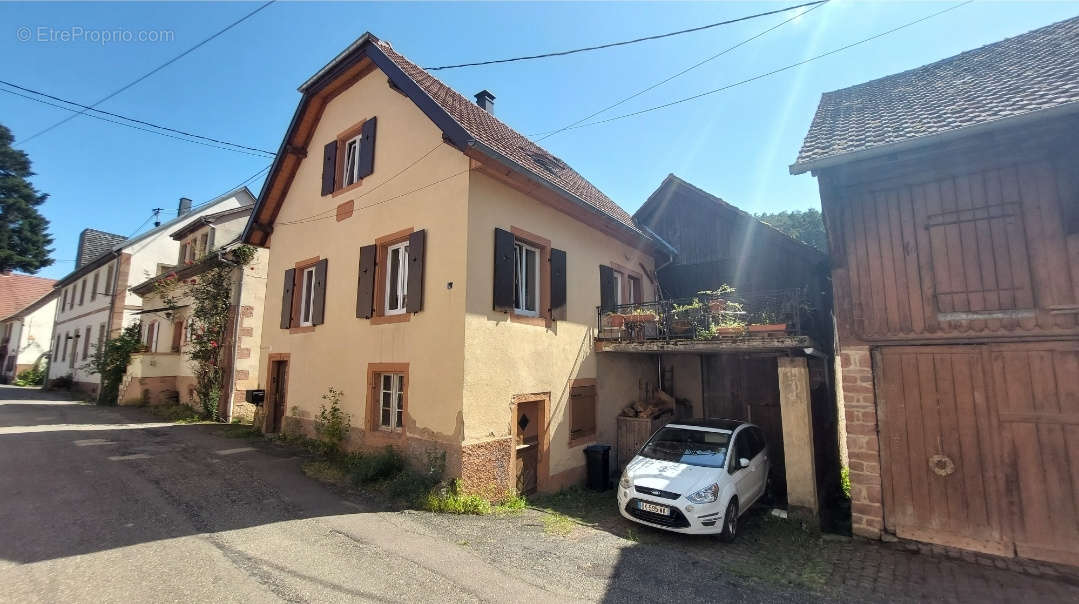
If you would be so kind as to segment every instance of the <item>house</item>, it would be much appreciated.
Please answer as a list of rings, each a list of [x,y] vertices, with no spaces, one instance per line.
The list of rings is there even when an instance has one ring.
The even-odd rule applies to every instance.
[[[136,236],[128,238],[91,229],[84,230],[80,237],[75,269],[55,284],[58,302],[53,327],[53,353],[49,368],[49,380],[71,375],[74,389],[97,396],[100,382],[99,376],[91,373],[86,366],[92,354],[107,338],[119,335],[123,328],[138,320],[137,311],[141,310],[141,299],[127,288],[157,274],[176,263],[180,244],[169,236],[173,231],[206,214],[255,203],[253,195],[244,187],[225,194],[193,209],[190,199],[182,198],[177,208],[177,217]]]
[[[831,304],[825,254],[786,235],[723,200],[673,175],[669,175],[633,216],[639,226],[674,249],[672,258],[658,258],[656,272],[663,299],[649,305],[612,291],[613,304],[600,310],[597,344],[602,363],[630,358],[647,359],[649,376],[661,375],[660,389],[691,406],[691,416],[747,420],[758,424],[766,434],[771,451],[773,495],[790,509],[812,517],[821,510],[821,500],[838,491],[839,473],[836,414],[830,369],[832,350]],[[620,418],[619,462],[625,463],[651,431],[647,424],[637,440],[629,437],[637,418]],[[625,327],[626,313],[655,315],[655,325],[631,329]]]
[[[159,404],[174,402],[186,404],[202,410],[196,395],[196,365],[189,357],[195,330],[201,328],[193,316],[195,303],[190,288],[209,274],[210,270],[228,267],[230,287],[228,318],[228,328],[221,343],[221,366],[225,379],[222,389],[224,394],[218,404],[219,416],[224,421],[253,421],[254,407],[244,399],[246,391],[258,387],[260,338],[265,294],[268,250],[258,249],[247,266],[237,265],[234,255],[253,205],[242,205],[202,215],[169,234],[180,245],[174,268],[163,275],[156,275],[132,287],[131,291],[142,298],[142,310],[138,312],[142,325],[143,339],[146,349],[133,355],[121,386],[118,401],[122,404],[140,403]],[[158,287],[164,278],[174,286],[166,288]]]
[[[27,275],[5,273],[0,275],[0,341],[0,382],[9,383],[22,372],[43,362],[49,350],[51,338],[52,314],[55,309],[55,296],[52,295],[54,280]]]
[[[855,533],[873,538],[883,534],[1011,556],[1079,565],[1079,442],[1075,434],[1079,399],[1079,177],[1079,18],[1074,18],[912,70],[823,95],[792,173],[812,172],[817,178],[830,247],[842,381],[839,398],[845,411]]]
[[[341,408],[352,417],[348,448],[395,446],[418,460],[444,458],[447,476],[460,477],[467,488],[486,493],[548,491],[582,480],[585,444],[613,441],[617,411],[637,394],[640,361],[626,360],[609,379],[599,374],[593,342],[602,281],[617,264],[637,277],[636,294],[644,301],[654,300],[654,242],[620,207],[571,168],[494,117],[494,96],[483,90],[473,104],[371,34],[365,34],[300,87],[302,96],[244,235],[245,242],[271,249],[260,366],[266,401],[258,416],[264,431],[309,430],[330,386],[344,393]]]

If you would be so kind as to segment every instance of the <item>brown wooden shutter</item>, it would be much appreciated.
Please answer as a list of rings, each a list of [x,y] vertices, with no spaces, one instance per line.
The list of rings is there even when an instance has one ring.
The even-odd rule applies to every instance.
[[[326,298],[327,277],[328,259],[321,259],[315,266],[313,287],[311,321],[312,325],[319,325],[324,323],[325,302]]]
[[[359,168],[358,177],[361,179],[373,173],[374,156],[376,136],[376,117],[372,117],[363,124],[361,134],[361,141],[358,160]]]
[[[567,256],[565,251],[557,249],[550,249],[550,310],[552,320],[565,320],[567,316],[567,280],[566,276],[567,262]]]
[[[515,254],[514,250],[515,242],[514,236],[511,232],[496,228],[495,232],[494,253],[493,298],[493,308],[498,311],[511,312],[514,306],[514,288]]]
[[[409,239],[407,284],[406,297],[406,311],[410,313],[420,312],[423,307],[424,263],[426,230],[419,230],[410,234]]]
[[[172,341],[171,348],[172,352],[179,352],[181,349],[181,345],[184,325],[182,321],[174,321],[173,326]]]
[[[604,311],[614,310],[616,298],[617,299],[615,290],[616,286],[613,268],[601,264],[599,268],[600,274],[600,286],[601,292],[600,305]]]
[[[356,316],[360,318],[368,319],[372,317],[374,310],[374,299],[376,266],[378,249],[376,245],[367,245],[360,248],[359,269],[357,291]]]
[[[333,193],[335,189],[337,154],[337,149],[338,143],[336,139],[325,145],[324,150],[324,156],[322,180],[321,195],[325,196]]]
[[[294,268],[285,270],[284,277],[280,326],[283,329],[291,328],[293,300],[293,294],[296,270]]]

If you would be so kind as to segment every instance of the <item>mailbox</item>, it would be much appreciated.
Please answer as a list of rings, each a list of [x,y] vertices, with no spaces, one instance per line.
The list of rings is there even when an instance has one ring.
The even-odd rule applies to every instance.
[[[245,398],[248,403],[251,403],[257,406],[261,406],[265,399],[265,389],[255,389],[253,390],[247,390]]]

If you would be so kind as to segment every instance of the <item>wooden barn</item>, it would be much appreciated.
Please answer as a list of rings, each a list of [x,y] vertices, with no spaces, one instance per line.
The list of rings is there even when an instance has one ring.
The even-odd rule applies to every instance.
[[[748,420],[762,427],[771,452],[774,503],[811,516],[827,507],[839,484],[837,422],[831,366],[833,333],[826,255],[793,239],[721,199],[670,174],[634,215],[635,222],[670,248],[657,261],[656,280],[662,295],[656,302],[643,303],[633,295],[636,270],[614,265],[598,315],[597,349],[601,351],[600,363],[630,355],[643,360],[644,377],[683,404],[685,413],[700,417]],[[621,463],[642,443],[620,436],[633,431],[633,422],[621,417],[619,454]],[[645,423],[640,433],[646,438],[655,426]]]
[[[791,173],[812,172],[817,178],[829,240],[842,379],[839,404],[845,408],[855,534],[872,537],[888,535],[1004,555],[1079,565],[1079,76],[1079,21],[1077,17],[913,70],[825,94]]]

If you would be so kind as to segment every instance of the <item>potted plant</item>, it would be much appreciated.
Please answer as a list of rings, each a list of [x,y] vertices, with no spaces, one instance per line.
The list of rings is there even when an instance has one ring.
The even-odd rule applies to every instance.
[[[658,315],[653,311],[638,307],[633,309],[627,314],[622,315],[623,319],[625,323],[645,323],[656,322],[658,319]]]
[[[720,313],[725,311],[731,303],[722,297],[735,293],[735,288],[727,284],[723,284],[718,288],[714,290],[703,290],[698,292],[698,295],[706,296],[708,300],[708,304],[709,308],[712,313]]]
[[[785,332],[787,329],[787,324],[784,322],[780,323],[774,313],[770,312],[762,312],[758,317],[758,321],[748,326],[748,330],[752,333],[766,333]]]
[[[684,305],[677,305],[673,306],[672,311],[671,332],[677,335],[683,335],[688,333],[693,329],[694,319],[700,317],[704,305],[695,297],[691,303]]]
[[[611,312],[607,312],[604,316],[607,325],[612,328],[620,328],[624,326],[625,320],[625,316],[617,313]]]

